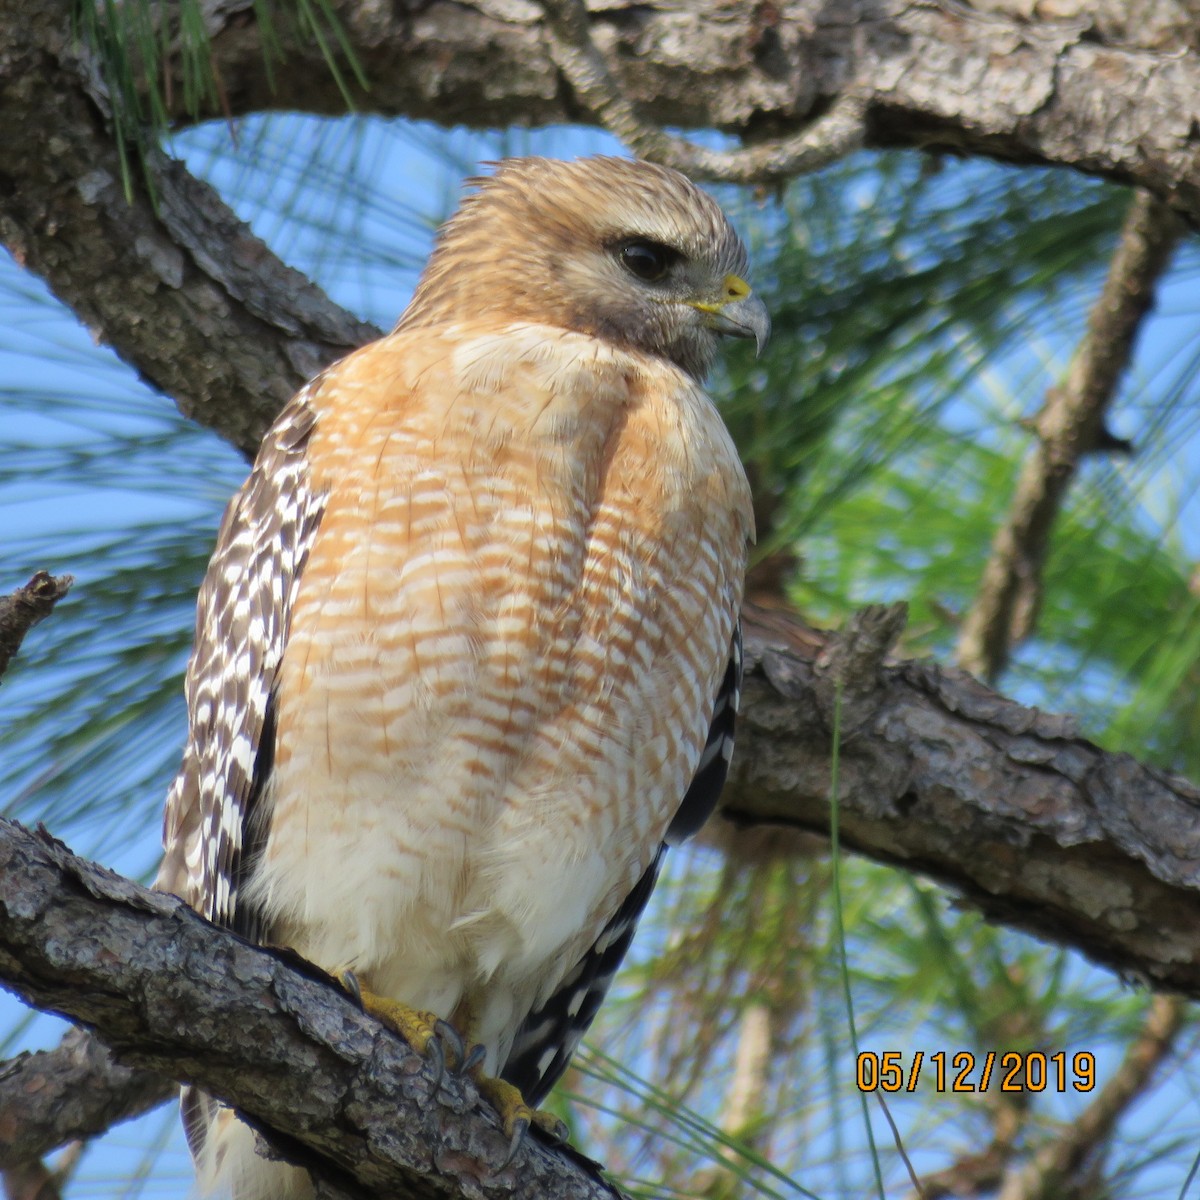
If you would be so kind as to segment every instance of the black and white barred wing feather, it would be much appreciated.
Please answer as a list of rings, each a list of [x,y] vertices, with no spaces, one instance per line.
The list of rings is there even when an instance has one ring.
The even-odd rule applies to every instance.
[[[165,857],[155,886],[176,894],[209,919],[257,940],[262,937],[252,914],[239,908],[238,891],[252,864],[252,837],[267,826],[267,790],[274,748],[274,684],[286,641],[299,580],[323,511],[324,498],[311,490],[306,451],[315,421],[308,402],[319,379],[294,397],[267,435],[248,480],[226,509],[211,562],[199,594],[194,650],[185,681],[190,728],[183,763],[169,793],[164,818]]]

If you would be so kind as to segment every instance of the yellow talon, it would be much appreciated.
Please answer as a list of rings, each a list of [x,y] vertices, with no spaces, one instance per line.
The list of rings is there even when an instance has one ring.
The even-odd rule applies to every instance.
[[[530,1108],[518,1088],[505,1080],[483,1074],[483,1046],[469,1046],[454,1027],[431,1012],[415,1009],[401,1002],[374,994],[361,987],[352,970],[338,971],[336,978],[364,1010],[399,1035],[416,1051],[434,1061],[436,1076],[433,1092],[435,1096],[447,1064],[453,1070],[470,1075],[482,1095],[496,1110],[509,1141],[508,1151],[499,1169],[506,1167],[513,1159],[530,1127],[535,1127],[554,1142],[566,1142],[569,1135],[566,1125],[553,1113]],[[446,1062],[446,1047],[450,1049],[451,1063]]]
[[[531,1125],[539,1129],[554,1142],[566,1142],[569,1132],[563,1122],[550,1112],[530,1108],[519,1089],[501,1078],[484,1075],[478,1067],[472,1074],[481,1095],[492,1104],[501,1120],[505,1134],[509,1137],[509,1149],[498,1169],[503,1169],[512,1161]]]
[[[363,1009],[401,1037],[419,1054],[429,1054],[432,1045],[438,1041],[443,1023],[434,1013],[415,1009],[398,1001],[377,995],[362,988],[352,970],[343,970],[336,976],[345,989],[353,996]]]

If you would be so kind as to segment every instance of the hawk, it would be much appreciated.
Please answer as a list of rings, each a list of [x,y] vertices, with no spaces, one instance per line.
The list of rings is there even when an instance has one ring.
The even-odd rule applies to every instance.
[[[694,833],[713,809],[727,771],[741,676],[739,609],[753,520],[749,487],[730,437],[702,384],[722,334],[766,341],[768,314],[745,280],[747,253],[717,203],[677,172],[647,163],[602,156],[570,162],[531,158],[502,161],[443,227],[411,302],[393,332],[326,369],[287,405],[265,438],[250,477],[228,506],[198,602],[195,646],[185,681],[190,725],[183,763],[167,799],[160,889],[177,893],[207,918],[260,942],[283,945],[360,984],[367,1000],[420,1048],[436,1051],[441,1018],[484,1054],[478,1073],[516,1139],[565,1067],[628,947],[668,846]],[[251,1130],[212,1100],[185,1094],[185,1115],[204,1187],[242,1198],[311,1196],[302,1171],[256,1157]]]

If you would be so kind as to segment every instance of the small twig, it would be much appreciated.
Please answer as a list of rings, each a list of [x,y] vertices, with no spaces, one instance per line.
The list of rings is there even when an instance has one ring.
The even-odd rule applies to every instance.
[[[831,108],[797,135],[730,152],[713,151],[667,133],[642,119],[623,92],[591,37],[587,10],[582,0],[542,0],[549,30],[551,56],[591,115],[639,156],[668,165],[695,178],[742,184],[774,182],[819,169],[862,147],[866,133],[864,99],[852,90],[835,101]]]
[[[11,660],[18,650],[25,636],[31,628],[50,614],[57,602],[64,597],[74,581],[72,576],[53,577],[44,571],[39,571],[24,585],[5,597],[0,597],[0,677],[4,674]]]
[[[1188,1004],[1179,997],[1158,995],[1151,1000],[1141,1032],[1129,1045],[1119,1069],[1074,1122],[1054,1136],[1027,1164],[1008,1172],[998,1193],[998,1200],[1060,1200],[1064,1197],[1093,1194],[1091,1186],[1077,1187],[1077,1174],[1108,1138],[1118,1119],[1148,1087],[1158,1067],[1169,1056],[1188,1015]]]
[[[1019,1150],[1030,1110],[1030,1093],[1004,1093],[987,1097],[992,1115],[992,1139],[983,1151],[964,1151],[947,1167],[925,1177],[916,1188],[917,1200],[945,1200],[949,1197],[988,1195],[998,1188],[1010,1163]]]
[[[887,605],[868,605],[854,612],[842,629],[830,636],[814,664],[817,704],[831,728],[835,706],[841,706],[840,721],[843,737],[849,740],[869,721],[885,695],[879,684],[883,664],[901,637],[907,622],[908,609],[905,601]]]
[[[1005,523],[997,531],[975,600],[964,620],[956,652],[961,665],[980,677],[993,682],[1006,665],[1013,646],[1032,633],[1040,604],[1043,568],[1050,533],[1084,454],[1121,445],[1105,429],[1105,417],[1129,362],[1140,323],[1153,302],[1155,289],[1182,234],[1184,225],[1169,208],[1143,191],[1133,198],[1102,293],[1090,315],[1087,333],[1061,386],[1051,389],[1034,423],[1039,442],[1024,464]]]

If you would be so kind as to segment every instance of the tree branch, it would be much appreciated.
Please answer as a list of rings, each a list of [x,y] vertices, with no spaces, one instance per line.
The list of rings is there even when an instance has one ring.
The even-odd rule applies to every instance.
[[[1069,166],[1144,185],[1200,225],[1200,142],[1191,138],[1189,112],[1200,111],[1200,56],[1188,45],[1179,54],[1097,41],[1097,30],[967,14],[946,4],[859,0],[834,8],[815,0],[726,7],[718,20],[707,10],[607,2],[589,17],[586,42],[605,64],[597,90],[652,133],[655,125],[716,126],[755,139],[808,139],[820,157],[857,123],[860,101],[868,146],[907,145]],[[338,307],[267,251],[208,188],[161,154],[150,154],[145,169],[157,195],[157,208],[138,178],[131,202],[122,195],[120,159],[106,129],[106,98],[93,65],[71,41],[70,0],[0,0],[0,102],[8,118],[5,159],[0,166],[0,238],[143,377],[172,396],[182,411],[250,454],[281,404],[318,369],[379,332]],[[348,40],[372,77],[371,93],[356,98],[362,110],[477,124],[546,122],[581,117],[550,54],[542,9],[527,0],[434,1],[424,7],[343,5],[341,18]],[[232,115],[275,107],[344,112],[345,106],[309,36],[289,26],[279,30],[289,69],[273,73],[279,91],[270,92],[255,14],[241,4],[209,8],[214,66]],[[702,174],[712,165],[698,159],[684,163]]]
[[[90,1137],[150,1110],[176,1095],[176,1083],[160,1074],[128,1067],[118,1062],[107,1047],[83,1029],[70,1030],[54,1050],[23,1054],[0,1065],[0,1170],[23,1167],[72,1139]]]
[[[1032,631],[1041,599],[1042,572],[1051,530],[1084,455],[1114,444],[1105,427],[1106,415],[1132,355],[1141,321],[1152,306],[1156,287],[1184,230],[1182,224],[1167,207],[1143,191],[1134,195],[1104,287],[1089,317],[1087,333],[1062,384],[1050,391],[1034,423],[1039,443],[1023,465],[1006,521],[998,528],[976,598],[964,621],[958,645],[958,662],[984,679],[994,680],[1006,666],[1011,649]]]
[[[1200,788],[1118,754],[1104,752],[1076,734],[1074,719],[1042,713],[1007,700],[962,671],[910,660],[881,666],[874,691],[844,704],[839,797],[840,827],[843,843],[868,856],[930,875],[963,893],[984,915],[1072,947],[1128,977],[1200,997]],[[726,819],[743,824],[777,824],[822,834],[827,830],[832,720],[823,712],[821,663],[830,656],[829,635],[818,635],[793,618],[748,606],[744,614],[747,670],[736,754],[720,811]]]
[[[58,601],[64,597],[74,581],[72,576],[51,577],[47,572],[39,571],[24,585],[7,596],[0,597],[0,678],[4,675],[29,630],[49,615]]]
[[[606,0],[588,19],[588,35],[629,115],[661,125],[716,126],[754,139],[799,137],[847,96],[860,97],[867,145],[912,146],[1063,165],[1144,186],[1200,224],[1200,149],[1189,115],[1200,110],[1200,61],[1193,46],[1119,45],[1103,26],[1038,24],[1002,14],[983,16],[935,0],[727,6],[720,10]],[[958,674],[910,662],[879,667],[879,687],[856,696],[842,759],[844,839],[865,853],[927,871],[966,892],[985,912],[1070,944],[1130,974],[1199,995],[1197,790],[1076,738],[1067,722],[1015,706]],[[270,255],[207,189],[165,158],[150,156],[159,210],[139,186],[127,204],[93,71],[70,44],[67,0],[0,0],[0,102],[6,114],[6,154],[0,166],[0,237],[144,377],[175,396],[182,410],[249,452],[282,401],[320,366],[373,334]],[[476,124],[577,119],[579,97],[562,85],[538,7],[523,0],[434,1],[424,7],[343,5],[343,22],[374,83],[362,109]],[[820,634],[751,617],[746,713],[724,813],[731,819],[825,831],[829,756]],[[345,111],[311,45],[284,31],[290,62],[270,94],[252,10],[213,4],[214,58],[232,114],[277,107]],[[131,1054],[160,1068],[185,1061],[207,1087],[235,1089],[244,1073],[237,1055],[206,1064],[178,1046],[195,1013],[187,1010],[171,1037],[146,1015],[153,1044]],[[397,1160],[362,1144],[392,1136],[320,1125],[306,1109],[297,1135],[263,1114],[278,1136],[315,1137],[387,1181]],[[285,1027],[298,1029],[296,1010],[271,991],[266,954],[232,941],[221,952],[254,954],[258,997]],[[50,1004],[87,1003],[107,1003],[76,985],[54,991]],[[325,1045],[303,1051],[336,1074],[346,1063]],[[354,1086],[378,1087],[370,1057],[355,1059]],[[279,1095],[259,1086],[246,1108]],[[181,930],[193,919],[173,908],[168,918]],[[421,1069],[391,1046],[401,1071]]]
[[[618,1195],[583,1157],[527,1139],[510,1165],[497,1170],[507,1151],[507,1137],[469,1079],[447,1074],[435,1098],[430,1096],[430,1063],[357,1007],[333,981],[289,952],[262,949],[203,921],[177,898],[158,895],[78,858],[49,837],[0,820],[0,975],[24,1000],[95,1028],[125,1063],[204,1086],[243,1110],[276,1151],[309,1167],[341,1193],[387,1196],[615,1199]]]
[[[740,825],[780,825],[824,835],[828,829],[832,676],[843,680],[839,807],[842,841],[862,854],[931,875],[958,890],[987,915],[1078,950],[1129,977],[1200,998],[1200,789],[1119,754],[1105,753],[1075,733],[1073,720],[1022,707],[992,692],[966,673],[925,662],[880,661],[897,630],[895,609],[868,609],[848,637],[820,633],[781,613],[748,606],[744,613],[747,669],[737,748],[720,815]],[[221,1020],[240,1033],[236,1044],[186,1042],[198,990],[222,987],[220,961],[237,962],[239,971],[267,971],[261,960],[229,956],[261,953],[198,922],[170,900],[136,891],[137,904],[170,913],[178,939],[165,960],[194,974],[149,1006],[142,1019],[159,1052],[140,1044],[104,1023],[105,1036],[128,1064],[199,1081],[272,1122],[270,1099],[234,1089],[245,1053],[247,1073],[283,1071],[292,1058],[269,1059],[254,1039],[271,1037],[320,1071],[328,1069],[300,1033],[271,1033],[270,1019],[292,1028],[278,1003],[255,993],[271,1013],[227,1013]],[[77,1007],[76,986],[52,991],[47,984],[34,1001],[100,1027],[109,1010]],[[48,924],[28,937],[68,953],[72,936]],[[148,996],[157,996],[152,947],[138,952]],[[421,1061],[392,1049],[396,1071],[418,1074]],[[417,1106],[428,1085],[405,1074],[404,1092]],[[320,1096],[332,1095],[347,1068],[330,1068],[332,1082],[312,1085]],[[324,988],[319,995],[351,1024],[336,993]],[[22,1116],[0,1105],[16,1137]],[[9,881],[0,858],[0,912]],[[51,1145],[30,1134],[29,1148],[43,1154]],[[307,1110],[294,1121],[317,1122]],[[174,1018],[173,1033],[157,1029]],[[58,1137],[78,1132],[59,1125]]]
[[[274,257],[206,186],[160,152],[149,153],[145,167],[158,199],[153,201],[141,177],[134,179],[132,200],[123,194],[121,161],[105,122],[106,97],[95,81],[95,72],[71,41],[72,18],[69,0],[0,0],[0,108],[6,115],[5,151],[0,167],[0,237],[18,261],[45,279],[56,295],[151,384],[170,395],[182,411],[252,456],[269,422],[290,395],[326,364],[379,333],[329,301],[317,287]]]
[[[1188,1017],[1188,1005],[1178,997],[1156,996],[1152,1000],[1141,1031],[1130,1043],[1118,1069],[1078,1118],[1034,1155],[1032,1161],[1007,1171],[998,1188],[997,1200],[1066,1200],[1096,1195],[1095,1180],[1088,1177],[1081,1181],[1078,1177],[1090,1157],[1105,1144],[1119,1118],[1148,1087],[1160,1065],[1169,1056]]]
[[[1029,164],[1054,164],[1144,187],[1200,224],[1200,142],[1191,131],[1192,114],[1200,111],[1200,61],[1190,31],[1143,10],[1136,21],[1123,20],[1114,6],[1097,6],[1080,20],[1030,21],[1028,4],[990,4],[987,13],[945,0],[798,0],[719,6],[592,0],[584,31],[579,5],[551,0],[552,20],[534,0],[434,0],[418,7],[342,4],[336,6],[346,38],[370,79],[370,90],[353,95],[358,111],[480,126],[604,119],[633,144],[656,153],[671,146],[653,127],[720,128],[754,142],[803,138],[811,123],[852,100],[861,106],[866,146],[936,149]],[[267,85],[261,31],[245,5],[213,6],[208,14],[223,102],[233,116],[272,108],[341,114],[347,106],[311,36],[292,24],[277,30],[287,64]],[[764,153],[758,171],[738,172],[737,179],[769,180],[788,170],[786,161]],[[182,68],[174,62],[174,114],[180,120],[195,119],[182,108]],[[696,173],[711,173],[704,162],[692,160]]]
[[[69,1180],[77,1167],[86,1146],[82,1141],[73,1141],[64,1150],[52,1168],[38,1160],[22,1163],[15,1167],[0,1171],[5,1200],[61,1200],[64,1186]]]
[[[0,1185],[7,1200],[58,1200],[63,1182],[77,1163],[80,1151],[66,1151],[59,1167],[53,1171],[40,1161],[41,1151],[67,1142],[74,1134],[78,1122],[67,1122],[65,1133],[25,1153],[11,1126],[10,1117],[21,1111],[21,1091],[14,1092],[6,1104],[4,1093],[11,1090],[14,1079],[19,1077],[22,1091],[37,1094],[45,1089],[53,1092],[53,1078],[34,1070],[29,1072],[22,1071],[36,1055],[24,1055],[7,1064],[0,1064],[0,1147]],[[40,570],[23,586],[6,597],[0,597],[0,678],[18,651],[29,629],[48,616],[73,583],[72,576],[53,577]],[[55,1097],[61,1109],[71,1107],[60,1094]],[[78,1082],[78,1070],[71,1070],[72,1082]],[[71,1055],[65,1053],[62,1058],[70,1064]]]
[[[733,152],[712,151],[670,134],[640,118],[591,38],[587,9],[582,0],[542,0],[550,30],[553,59],[591,115],[639,156],[661,162],[697,178],[741,184],[782,180],[826,166],[863,146],[866,137],[865,104],[854,92],[838,98],[829,111],[809,126],[785,138]]]

